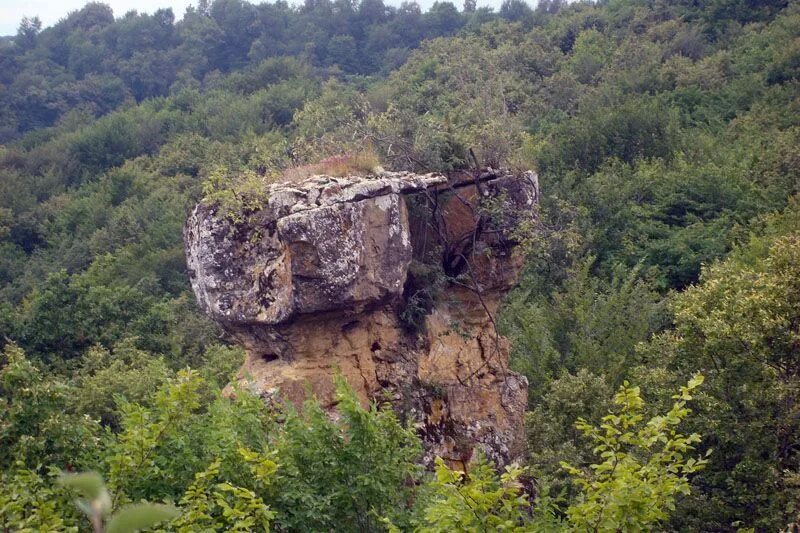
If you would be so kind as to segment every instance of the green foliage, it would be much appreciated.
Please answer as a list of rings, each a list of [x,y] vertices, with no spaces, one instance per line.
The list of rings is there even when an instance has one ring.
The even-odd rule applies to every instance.
[[[133,402],[141,404],[148,404],[153,391],[159,388],[172,377],[172,373],[166,365],[163,359],[137,349],[132,346],[132,342],[129,340],[117,346],[113,354],[100,347],[89,349],[80,361],[82,365],[74,382],[80,393],[74,398],[76,411],[87,414],[105,425],[117,426],[119,422],[118,402]],[[119,399],[110,402],[110,397]]]
[[[116,513],[109,519],[106,530],[107,533],[132,533],[140,530],[147,529],[154,525],[175,517],[178,513],[177,509],[171,506],[165,505],[141,503],[126,506]]]
[[[513,367],[528,376],[532,400],[536,401],[550,383],[564,372],[577,372],[580,368],[608,376],[612,383],[617,384],[623,380],[627,371],[638,362],[635,346],[659,329],[664,321],[658,296],[640,276],[639,269],[635,268],[628,272],[619,267],[610,283],[592,275],[591,268],[595,261],[591,255],[570,268],[560,289],[544,296],[539,293],[539,280],[534,275],[524,278],[519,289],[511,296],[502,317],[503,328],[513,342]]]
[[[387,94],[380,95],[385,109],[368,117],[362,133],[383,151],[383,158],[395,167],[450,170],[470,166],[467,150],[472,147],[481,163],[497,167],[512,160],[521,150],[525,137],[521,130],[519,111],[526,105],[527,87],[517,73],[505,68],[515,60],[513,42],[501,47],[487,46],[485,37],[470,37],[431,41],[412,56],[407,63],[390,77]]]
[[[681,288],[697,279],[702,264],[721,257],[729,250],[734,229],[770,204],[766,191],[759,191],[747,177],[748,167],[732,158],[721,162],[690,163],[681,158],[668,165],[661,162],[641,162],[634,168],[616,163],[609,165],[587,179],[587,194],[599,202],[591,214],[595,231],[590,244],[603,253],[602,264],[608,270],[618,261],[632,266],[635,261],[641,261],[643,267],[660,286]]]
[[[160,522],[174,518],[178,515],[178,510],[172,506],[146,503],[139,503],[126,506],[111,514],[112,502],[111,496],[106,488],[100,475],[94,472],[62,474],[59,479],[60,484],[79,493],[83,497],[76,500],[77,507],[87,515],[95,533],[134,533],[139,530],[146,529]]]
[[[40,354],[43,361],[55,363],[75,357],[96,342],[110,347],[124,338],[128,328],[135,330],[136,321],[145,320],[150,306],[155,304],[153,297],[145,294],[141,287],[132,287],[121,284],[114,288],[93,282],[91,275],[72,278],[63,270],[47,277],[40,290],[33,293],[25,305],[21,328],[25,345],[35,354]],[[153,335],[156,324],[151,322],[149,334]]]
[[[193,371],[187,371],[178,373],[176,381],[159,391],[154,401],[154,410],[148,410],[139,405],[127,403],[121,404],[122,418],[122,430],[108,459],[111,488],[116,492],[126,491],[129,496],[135,500],[146,496],[148,492],[165,485],[175,485],[175,480],[164,480],[182,473],[171,470],[159,463],[165,458],[163,448],[169,446],[170,440],[179,436],[194,412],[201,407],[200,393],[204,383]],[[173,460],[182,458],[171,456]]]
[[[379,2],[334,7],[330,1],[317,5],[260,4],[219,0],[200,7],[190,6],[177,23],[172,9],[161,9],[152,14],[130,13],[115,20],[109,7],[93,3],[69,15],[52,27],[43,29],[39,18],[23,19],[17,37],[3,48],[4,81],[14,89],[0,94],[0,109],[8,109],[8,124],[0,141],[10,140],[31,129],[52,126],[77,107],[100,116],[126,103],[167,95],[188,87],[221,85],[237,92],[254,92],[284,76],[300,73],[311,64],[317,67],[335,65],[348,74],[368,74],[381,70],[384,61],[418,45],[423,38],[452,34],[466,22],[466,13],[461,13],[450,3],[438,3],[425,14],[410,6],[397,8]],[[127,145],[132,130],[117,129],[106,155],[96,150],[97,142],[86,148],[99,159],[117,157],[115,149]],[[219,83],[220,72],[234,72],[227,82]],[[485,19],[494,19],[498,16],[486,13]],[[306,65],[295,60],[301,55]]]
[[[209,346],[203,355],[202,365],[200,369],[201,376],[209,383],[221,389],[234,380],[235,376],[245,359],[244,350],[238,347],[231,347],[217,344]]]
[[[204,201],[210,204],[218,206],[222,215],[228,217],[233,223],[241,223],[246,219],[242,217],[265,205],[268,199],[266,191],[267,179],[251,171],[238,172],[232,177],[228,177],[224,170],[220,169],[210,174],[204,186]]]
[[[505,531],[522,532],[531,530],[524,525],[529,517],[531,503],[521,491],[522,487],[518,480],[525,471],[517,466],[506,467],[505,472],[498,477],[493,467],[483,459],[479,459],[470,469],[469,474],[449,469],[441,458],[436,458],[435,478],[430,482],[431,498],[425,508],[423,525],[418,528],[419,532],[440,533],[452,531]]]
[[[575,427],[591,441],[593,454],[601,461],[582,469],[562,462],[563,469],[573,477],[579,491],[563,511],[565,520],[560,519],[557,503],[549,497],[549,489],[543,485],[536,507],[532,508],[519,480],[524,470],[511,465],[500,477],[486,462],[478,461],[467,474],[449,469],[441,459],[437,459],[436,478],[430,485],[431,493],[426,500],[423,522],[417,530],[434,532],[459,530],[560,531],[643,531],[656,527],[667,519],[677,497],[690,493],[689,476],[705,468],[708,459],[690,457],[700,439],[699,434],[683,435],[677,428],[692,411],[685,405],[692,400],[693,391],[703,383],[703,376],[698,374],[673,397],[675,401],[667,413],[646,419],[639,388],[624,383],[614,397],[614,408],[597,427],[580,418]]]
[[[96,421],[74,409],[73,401],[76,394],[74,386],[56,377],[48,376],[26,357],[23,351],[14,344],[6,344],[0,360],[0,464],[3,470],[19,463],[25,467],[38,469],[45,465],[82,467],[90,462],[100,443],[100,426]]]
[[[575,426],[575,420],[582,418],[595,425],[599,424],[602,418],[612,406],[613,388],[602,375],[593,374],[584,368],[573,374],[566,374],[552,381],[537,402],[526,415],[526,429],[528,436],[528,452],[539,482],[548,485],[553,494],[560,494],[569,499],[574,498],[578,490],[573,484],[571,479],[561,467],[561,462],[567,462],[571,464],[590,464],[593,457],[592,448],[587,445],[582,433]]]
[[[550,143],[542,147],[538,159],[541,169],[547,172],[562,173],[573,169],[590,173],[599,169],[606,160],[614,158],[630,164],[639,158],[669,158],[678,143],[678,120],[675,112],[668,109],[657,100],[645,97],[621,102],[609,102],[607,107],[592,107],[581,113],[574,119],[555,128]]]
[[[266,450],[267,432],[272,424],[272,417],[259,399],[243,391],[237,392],[234,400],[224,398],[194,371],[182,370],[156,393],[149,407],[124,401],[120,402],[121,430],[105,450],[104,460],[108,473],[109,485],[121,501],[145,499],[152,500],[167,498],[177,501],[193,481],[195,473],[204,469],[215,459],[221,460],[222,475],[233,484],[242,484],[250,477],[249,470],[239,451],[242,446],[259,452]]]
[[[599,425],[611,391],[627,378],[644,386],[647,418],[672,406],[669,391],[700,370],[708,381],[687,424],[715,451],[663,528],[681,530],[778,529],[795,520],[797,495],[796,242],[800,128],[797,91],[800,12],[795,2],[540,2],[535,9],[513,0],[497,10],[439,2],[424,13],[413,4],[307,2],[303,6],[218,0],[191,7],[182,17],[168,9],[115,18],[108,6],[92,2],[48,29],[27,18],[14,38],[0,41],[0,215],[0,516],[7,530],[75,529],[83,524],[49,474],[52,467],[102,471],[119,500],[181,501],[197,475],[220,461],[196,500],[211,524],[269,523],[285,529],[375,529],[410,526],[414,473],[409,435],[379,410],[353,411],[343,426],[312,410],[289,418],[284,432],[259,399],[239,390],[234,401],[217,397],[245,355],[219,342],[219,330],[196,308],[186,277],[181,230],[186,214],[204,195],[236,220],[264,203],[264,185],[286,169],[374,149],[389,169],[466,170],[477,164],[538,170],[542,190],[537,215],[516,234],[529,260],[521,288],[508,299],[501,322],[513,345],[513,365],[529,377],[531,461],[540,486],[537,529],[557,528],[543,485],[572,500],[581,488],[556,467],[561,459],[580,466],[591,461],[592,448],[571,423],[577,416]],[[415,271],[403,316],[411,326],[420,322],[440,288],[441,275]],[[259,486],[241,448],[278,464]]]
[[[256,493],[246,488],[235,486],[228,482],[219,482],[220,462],[218,458],[203,471],[195,474],[195,479],[181,499],[182,515],[172,524],[175,530],[181,532],[190,532],[198,529],[220,531],[254,531],[258,530],[269,531],[270,521],[275,515]],[[263,458],[242,448],[240,452],[246,460],[252,463],[251,470],[255,481],[262,489],[269,484],[277,468],[276,464],[268,458]]]
[[[600,32],[594,29],[587,29],[579,34],[576,39],[572,49],[572,53],[569,63],[569,68],[572,73],[580,83],[589,84],[594,82],[599,72],[609,60],[613,49],[605,36]]]
[[[408,275],[404,289],[405,297],[404,305],[399,317],[403,324],[411,330],[420,330],[424,324],[424,318],[431,312],[436,298],[445,285],[447,277],[439,264],[413,260],[409,268]]]
[[[113,499],[97,473],[62,475],[62,484],[80,492],[84,501],[78,505],[89,517],[97,530],[111,531],[121,523],[133,527],[141,519],[164,516],[165,507],[142,507],[141,500],[178,502],[181,515],[165,526],[168,531],[222,530],[269,530],[272,523],[289,530],[327,530],[334,526],[356,530],[381,529],[385,518],[407,525],[421,472],[416,464],[422,449],[413,431],[402,428],[392,410],[364,409],[353,391],[340,379],[337,391],[339,419],[334,421],[315,402],[309,401],[302,415],[289,412],[283,424],[275,425],[262,400],[243,391],[235,391],[235,399],[220,398],[193,370],[180,372],[160,389],[147,407],[120,400],[121,429],[93,447],[93,455],[83,465],[95,464],[106,473]],[[73,527],[77,522],[66,493],[24,466],[22,459],[4,468],[0,501],[4,523],[16,527]],[[30,445],[36,442],[37,434],[27,435]]]
[[[692,398],[692,393],[705,380],[699,373],[674,397],[675,403],[667,413],[644,421],[644,404],[638,387],[630,387],[626,381],[614,397],[615,411],[604,417],[600,426],[596,428],[581,418],[575,426],[593,442],[593,452],[604,461],[590,466],[588,472],[563,462],[563,467],[574,476],[581,491],[578,501],[566,509],[569,523],[578,529],[595,531],[646,530],[667,519],[668,511],[675,510],[675,498],[690,493],[689,476],[705,467],[707,459],[689,457],[700,440],[699,434],[683,435],[676,428],[692,411],[686,405]]]
[[[53,483],[53,479],[57,474],[53,472],[44,477],[24,467],[21,463],[4,469],[0,474],[0,525],[4,530],[24,532],[51,531],[62,531],[77,532],[79,518],[67,492]]]
[[[290,415],[285,422],[285,428],[276,445],[279,465],[273,493],[275,506],[280,509],[276,521],[280,526],[292,530],[326,530],[369,531],[380,529],[384,517],[402,526],[408,519],[408,508],[413,500],[414,482],[419,479],[420,471],[415,463],[421,455],[420,443],[413,430],[401,427],[392,409],[379,410],[374,404],[368,409],[363,408],[355,394],[346,385],[343,379],[338,377],[336,399],[340,421],[333,422],[316,402],[306,402],[301,415]]]
[[[759,232],[747,245],[737,248],[729,260],[707,268],[700,284],[673,298],[675,331],[667,331],[635,349],[624,374],[646,385],[653,404],[668,408],[665,400],[668,389],[698,370],[706,376],[706,390],[695,399],[695,414],[688,423],[693,431],[707,435],[701,448],[711,447],[715,450],[704,470],[694,477],[692,496],[676,499],[677,510],[672,516],[673,527],[694,529],[707,527],[724,528],[733,523],[766,529],[777,528],[791,519],[797,490],[791,479],[798,466],[788,443],[796,440],[797,428],[791,418],[796,411],[792,342],[795,306],[792,302],[796,291],[794,264],[797,218],[796,201],[792,201],[789,210],[758,223]],[[597,423],[604,390],[620,375],[607,374],[602,366],[591,367],[597,376],[582,372],[554,380],[541,396],[532,397],[533,410],[528,416],[531,458],[553,488],[567,487],[569,496],[577,490],[553,466],[560,459],[575,463],[586,462],[592,448],[568,428],[569,419],[582,415]],[[535,328],[527,328],[531,341],[521,340],[527,347],[538,338]]]
[[[708,267],[703,273],[702,282],[677,297],[674,302],[676,330],[660,335],[648,349],[665,353],[673,371],[679,374],[700,370],[708,377],[708,393],[698,405],[697,428],[716,428],[707,442],[716,449],[708,468],[695,481],[703,491],[686,501],[681,523],[694,528],[693,516],[705,516],[708,523],[721,527],[734,522],[766,529],[781,527],[795,515],[797,490],[792,478],[799,467],[796,455],[789,451],[800,435],[797,423],[797,375],[798,271],[797,207],[795,201],[786,212],[767,221],[763,236],[754,236],[748,244],[736,250],[728,260]]]

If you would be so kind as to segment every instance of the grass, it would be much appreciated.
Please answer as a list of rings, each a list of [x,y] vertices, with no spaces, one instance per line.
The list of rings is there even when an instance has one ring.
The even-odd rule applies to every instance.
[[[319,175],[338,177],[373,174],[380,168],[380,161],[376,153],[370,149],[356,153],[346,153],[326,158],[316,163],[304,165],[288,169],[284,172],[281,181],[288,183],[298,183],[312,176]]]

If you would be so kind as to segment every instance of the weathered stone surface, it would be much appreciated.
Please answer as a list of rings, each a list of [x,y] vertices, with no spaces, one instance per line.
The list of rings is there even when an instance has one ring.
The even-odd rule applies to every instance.
[[[223,323],[276,324],[284,322],[299,314],[342,309],[355,309],[401,293],[411,255],[406,207],[399,194],[422,190],[427,186],[444,182],[446,178],[436,175],[419,176],[400,173],[388,173],[376,179],[314,177],[300,185],[270,185],[268,204],[240,228],[217,216],[214,206],[198,205],[186,223],[187,262],[193,287],[204,310],[215,319]]]
[[[310,389],[325,406],[333,408],[333,374],[340,371],[364,401],[373,400],[390,403],[405,420],[416,425],[426,447],[427,464],[437,454],[456,464],[469,461],[476,446],[501,465],[523,454],[523,415],[527,399],[526,379],[508,370],[508,342],[496,332],[493,318],[502,297],[516,281],[522,262],[514,247],[513,230],[530,214],[539,194],[535,175],[487,171],[476,177],[382,173],[376,176],[337,178],[315,176],[301,183],[271,185],[267,205],[237,225],[218,215],[214,206],[199,204],[186,222],[185,238],[191,282],[201,307],[247,349],[248,358],[239,374],[242,382],[267,399],[300,404]],[[408,319],[410,306],[420,306],[420,294],[431,296],[425,282],[411,274],[412,262],[440,272],[439,288],[411,325]]]

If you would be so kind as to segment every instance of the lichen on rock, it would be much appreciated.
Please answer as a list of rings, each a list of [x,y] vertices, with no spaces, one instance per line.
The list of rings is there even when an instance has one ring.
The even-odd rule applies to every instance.
[[[522,217],[531,216],[538,197],[538,183],[533,172],[518,174],[489,170],[474,176],[380,172],[376,175],[343,177],[314,176],[299,183],[269,185],[264,206],[237,223],[221,215],[215,205],[198,204],[186,222],[184,234],[191,283],[201,308],[247,349],[248,358],[239,374],[240,380],[265,398],[301,404],[310,390],[327,408],[333,408],[333,375],[339,371],[362,398],[391,404],[403,419],[417,427],[426,449],[425,463],[438,454],[453,463],[469,461],[476,446],[500,465],[519,457],[523,451],[523,415],[527,398],[526,379],[508,370],[508,342],[497,333],[493,318],[502,297],[515,283],[522,264],[513,234]],[[422,264],[441,275],[438,289],[416,313],[418,324],[402,319],[419,288],[414,289],[412,264]],[[498,223],[485,207],[493,203],[510,215]]]

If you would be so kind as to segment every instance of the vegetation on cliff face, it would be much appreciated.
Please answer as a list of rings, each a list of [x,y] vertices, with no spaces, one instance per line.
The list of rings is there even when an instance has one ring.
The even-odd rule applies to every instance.
[[[580,469],[595,462],[593,441],[573,424],[606,425],[613,392],[629,380],[647,401],[634,415],[649,420],[671,410],[673,392],[700,371],[706,378],[690,403],[694,413],[664,436],[703,435],[687,458],[709,454],[705,468],[675,483],[672,504],[646,517],[665,530],[776,530],[798,519],[800,495],[800,270],[800,205],[800,5],[793,1],[542,2],[535,8],[510,0],[496,13],[467,1],[462,11],[443,1],[423,14],[414,3],[391,9],[378,0],[253,5],[235,0],[202,1],[178,23],[170,11],[114,18],[106,6],[93,2],[50,29],[24,20],[16,37],[0,41],[0,299],[0,524],[11,530],[67,529],[87,526],[55,476],[60,469],[101,471],[119,507],[132,501],[171,502],[186,511],[173,527],[252,528],[255,519],[279,529],[470,527],[462,511],[484,512],[481,524],[541,529],[587,524],[601,499],[633,521],[641,509],[613,507],[600,480],[575,481],[561,461]],[[485,165],[538,169],[542,195],[538,221],[523,238],[529,257],[525,277],[501,313],[501,325],[513,343],[515,366],[530,379],[530,466],[541,496],[532,518],[510,471],[502,481],[481,467],[464,479],[441,467],[435,482],[414,487],[416,440],[387,413],[369,412],[343,400],[344,421],[330,422],[309,406],[302,416],[271,410],[244,391],[232,402],[218,396],[243,358],[196,309],[186,276],[180,228],[190,207],[205,194],[228,191],[231,178],[256,191],[259,179],[367,147],[390,169],[452,170]],[[615,494],[663,494],[643,483],[665,476],[663,465],[652,476],[613,480]],[[600,529],[637,527],[631,523],[592,522]],[[641,449],[637,465],[651,465],[653,449]],[[475,494],[480,508],[464,507],[463,494]]]

